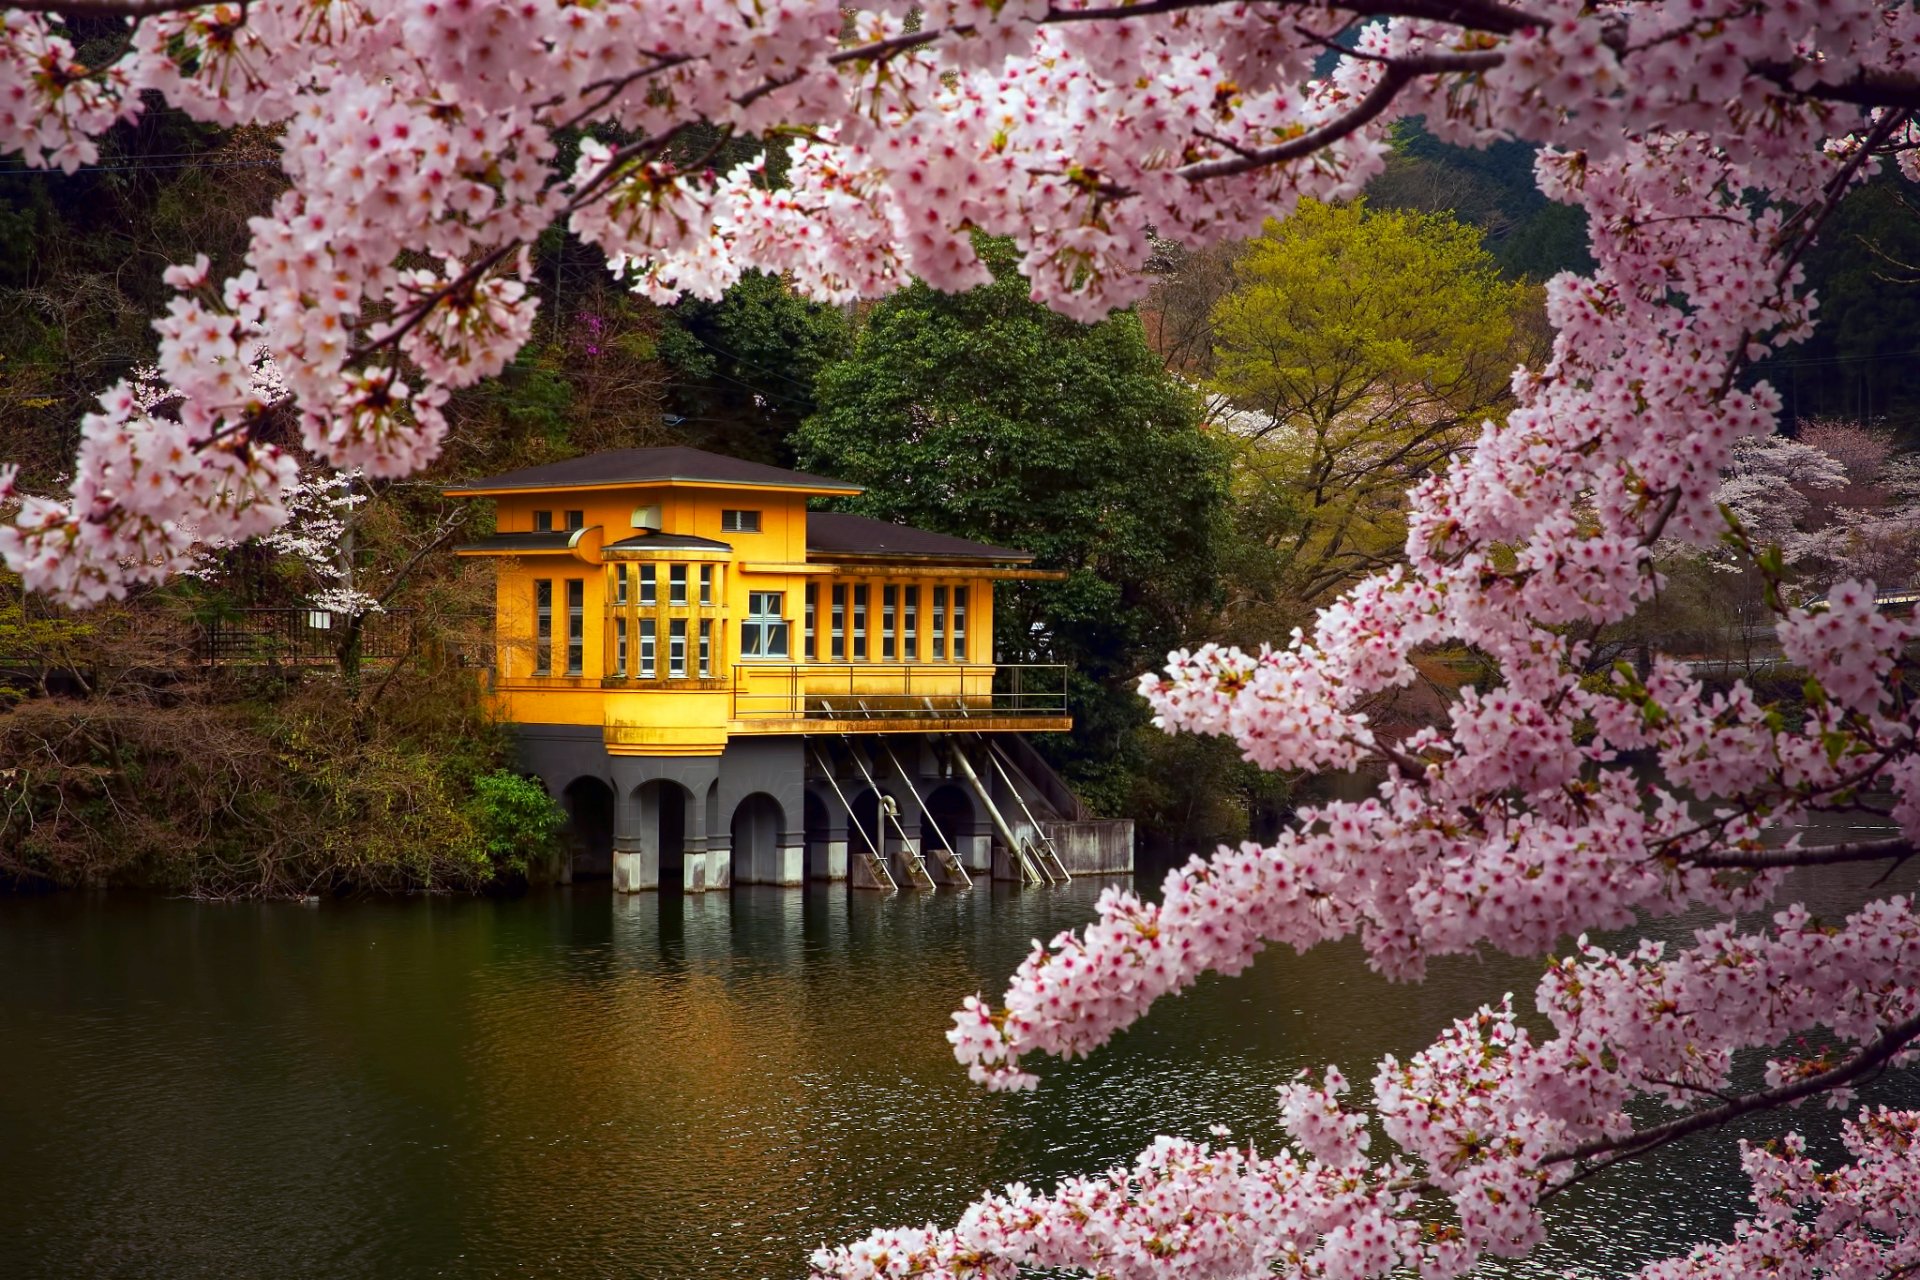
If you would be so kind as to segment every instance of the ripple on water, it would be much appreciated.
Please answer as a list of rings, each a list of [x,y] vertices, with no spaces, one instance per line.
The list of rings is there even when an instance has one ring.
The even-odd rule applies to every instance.
[[[798,1276],[809,1248],[881,1224],[948,1220],[985,1187],[1017,1178],[1039,1183],[1127,1159],[1159,1131],[1198,1133],[1218,1119],[1263,1145],[1275,1139],[1272,1086],[1334,1060],[1364,1081],[1379,1054],[1419,1048],[1452,1016],[1537,980],[1539,962],[1498,957],[1441,964],[1421,987],[1391,986],[1370,973],[1352,945],[1268,956],[1236,980],[1207,980],[1086,1061],[1049,1066],[1037,1095],[990,1097],[966,1083],[941,1034],[965,994],[998,990],[1032,943],[1088,919],[1100,885],[876,899],[839,889],[617,899],[587,888],[508,901],[211,906],[171,901],[69,898],[0,903],[0,1125],[0,1270],[7,1276],[624,1276],[703,1280]],[[1576,1264],[1607,1275],[1729,1225],[1743,1203],[1725,1134],[1578,1188],[1554,1209],[1554,1239],[1533,1258],[1489,1272],[1544,1277]],[[1865,879],[1831,874],[1812,886],[1817,908],[1832,914],[1862,897]],[[1920,1105],[1912,1074],[1881,1082],[1879,1096]],[[1698,921],[1661,922],[1678,939]]]

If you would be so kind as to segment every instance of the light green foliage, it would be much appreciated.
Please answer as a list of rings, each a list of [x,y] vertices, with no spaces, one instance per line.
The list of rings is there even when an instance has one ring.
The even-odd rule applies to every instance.
[[[825,368],[816,389],[820,408],[796,436],[800,464],[869,486],[853,506],[862,513],[1032,551],[1040,566],[1067,570],[1064,583],[1002,583],[996,593],[996,646],[1002,662],[1071,662],[1075,667],[1073,743],[1051,745],[1095,804],[1118,805],[1138,764],[1134,730],[1143,715],[1131,681],[1188,636],[1191,618],[1213,603],[1227,492],[1224,452],[1200,430],[1198,398],[1164,373],[1130,313],[1091,327],[1070,322],[1031,302],[1004,243],[985,244],[995,283],[955,297],[917,283],[874,308],[848,359]]]
[[[1442,215],[1375,212],[1358,203],[1339,207],[1306,203],[1284,223],[1272,222],[1234,261],[1234,285],[1213,311],[1214,361],[1210,387],[1223,406],[1216,413],[1236,447],[1236,522],[1244,540],[1235,575],[1245,599],[1293,609],[1320,602],[1356,576],[1397,558],[1404,540],[1404,491],[1471,438],[1483,418],[1502,411],[1515,355],[1515,312],[1525,298],[1524,287],[1503,280],[1475,230]],[[1262,617],[1260,626],[1291,620]]]

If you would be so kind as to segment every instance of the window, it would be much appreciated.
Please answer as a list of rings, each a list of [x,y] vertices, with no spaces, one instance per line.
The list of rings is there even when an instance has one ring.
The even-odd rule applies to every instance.
[[[819,586],[813,582],[805,586],[804,599],[804,626],[803,641],[805,658],[809,660],[817,660],[816,622],[817,618]]]
[[[579,675],[583,672],[584,645],[584,581],[580,579],[567,579],[566,592],[568,616],[567,657],[567,675]]]
[[[651,607],[657,605],[656,582],[656,566],[650,563],[638,566],[639,578],[639,605],[646,607]]]
[[[746,510],[724,509],[722,513],[722,530],[726,532],[761,532],[761,512],[757,510]]]
[[[669,677],[676,679],[686,678],[687,672],[687,622],[683,619],[677,619],[670,622],[669,641]]]
[[[699,603],[704,606],[713,604],[714,573],[715,566],[703,563],[700,567],[699,582]]]
[[[903,587],[902,657],[908,661],[917,661],[919,657],[917,630],[919,591],[917,584]]]
[[[651,618],[639,619],[639,664],[638,677],[651,680],[656,674],[656,621]]]
[[[617,563],[612,566],[614,577],[614,594],[613,603],[617,606],[625,606],[629,600],[629,566],[624,563]]]
[[[897,655],[896,623],[898,587],[894,585],[884,585],[882,593],[881,629],[881,655],[884,660],[894,660]]]
[[[564,528],[569,531],[579,530],[584,527],[584,511],[578,510],[571,510],[564,513]]]
[[[703,618],[699,623],[698,674],[702,679],[711,677],[711,652],[712,620]]]
[[[846,656],[845,620],[846,608],[846,588],[844,584],[836,584],[831,589],[830,638],[830,655],[833,661],[844,661]]]
[[[951,619],[951,643],[953,660],[963,662],[967,660],[966,637],[966,628],[967,588],[963,586],[953,587]]]
[[[551,675],[553,607],[552,581],[543,579],[534,581],[535,597],[535,626],[534,675]]]
[[[855,660],[865,661],[868,657],[867,632],[868,605],[870,589],[868,585],[860,584],[853,587],[852,636],[852,655]]]
[[[676,564],[669,567],[669,605],[685,606],[688,602],[688,567],[684,564]]]
[[[551,531],[553,527],[551,511],[534,511],[532,518],[534,531]]]
[[[946,659],[945,632],[947,589],[943,586],[932,587],[931,645],[931,660],[939,661]]]
[[[750,592],[747,617],[741,624],[740,656],[744,659],[784,658],[788,656],[788,625],[782,613],[783,592]]]
[[[613,674],[617,676],[625,676],[627,672],[628,654],[628,620],[623,614],[615,617],[615,638]]]

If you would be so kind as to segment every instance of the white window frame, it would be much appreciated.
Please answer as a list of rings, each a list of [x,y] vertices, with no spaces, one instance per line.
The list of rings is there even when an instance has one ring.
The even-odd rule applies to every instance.
[[[657,642],[656,621],[652,618],[641,618],[639,622],[639,665],[637,674],[640,679],[654,679],[656,671],[656,648]]]
[[[688,639],[687,624],[685,619],[673,619],[669,626],[669,660],[668,675],[670,679],[685,679],[687,675]]]
[[[790,659],[789,625],[783,611],[784,592],[750,592],[748,598],[748,616],[741,621],[741,640],[739,656],[742,661],[784,661]]]

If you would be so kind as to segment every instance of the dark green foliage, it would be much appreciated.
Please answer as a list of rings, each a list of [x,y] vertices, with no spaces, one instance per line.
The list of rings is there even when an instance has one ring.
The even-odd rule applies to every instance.
[[[506,770],[496,770],[475,778],[466,814],[490,866],[508,873],[523,876],[543,857],[553,852],[567,820],[564,810],[549,796],[541,783]]]
[[[1812,339],[1758,365],[1751,376],[1766,378],[1787,401],[1783,418],[1788,421],[1830,418],[1891,427],[1907,448],[1920,444],[1920,187],[1889,171],[1850,194],[1824,228],[1805,260],[1807,282],[1819,302]]]
[[[1116,808],[1131,789],[1140,761],[1136,732],[1145,715],[1132,681],[1187,637],[1189,620],[1213,600],[1227,495],[1225,455],[1201,430],[1194,395],[1164,373],[1131,313],[1089,327],[1070,322],[1031,302],[1006,244],[985,246],[996,282],[958,297],[916,284],[873,309],[848,359],[823,369],[818,386],[819,411],[797,433],[799,463],[869,486],[850,506],[865,514],[1033,551],[1040,566],[1068,571],[1063,583],[1002,583],[996,593],[996,647],[1000,662],[1072,662],[1075,732],[1069,742],[1043,743],[1095,805]]]
[[[1373,207],[1447,213],[1481,228],[1486,248],[1509,278],[1543,280],[1563,270],[1590,272],[1594,264],[1588,250],[1584,211],[1548,200],[1537,188],[1533,171],[1534,147],[1517,142],[1501,142],[1482,150],[1450,146],[1430,136],[1416,119],[1397,124],[1387,171],[1368,185],[1368,200]]]
[[[851,344],[850,326],[840,310],[800,299],[778,278],[750,271],[717,304],[688,299],[663,312],[660,353],[675,378],[668,400],[688,439],[732,455],[781,464],[792,462],[790,434],[815,408],[814,386],[822,367],[845,356]]]

